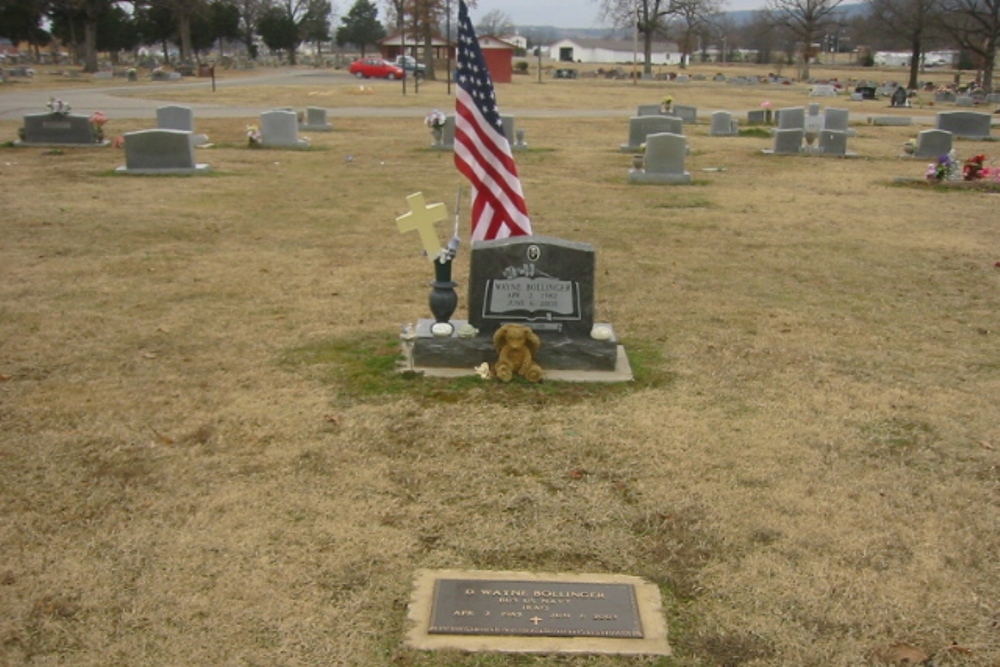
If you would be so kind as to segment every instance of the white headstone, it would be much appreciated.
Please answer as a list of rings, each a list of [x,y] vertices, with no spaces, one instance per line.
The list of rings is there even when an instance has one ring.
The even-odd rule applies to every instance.
[[[636,183],[691,184],[691,174],[685,170],[685,162],[687,151],[687,141],[683,135],[671,133],[659,133],[649,135],[646,140],[645,163],[645,171],[630,171],[629,182]]]
[[[297,115],[294,111],[278,109],[265,112],[260,114],[260,120],[261,144],[266,147],[293,148],[309,148],[309,141],[298,137],[298,122]]]

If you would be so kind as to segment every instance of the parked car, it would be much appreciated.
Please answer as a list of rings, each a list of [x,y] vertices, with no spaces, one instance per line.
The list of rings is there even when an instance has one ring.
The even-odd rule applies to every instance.
[[[349,68],[349,72],[359,78],[376,78],[399,79],[405,77],[405,70],[396,65],[379,58],[363,58],[352,62]]]
[[[415,78],[424,78],[426,71],[426,66],[411,56],[403,56],[401,55],[396,57],[394,63],[408,72],[413,72]]]

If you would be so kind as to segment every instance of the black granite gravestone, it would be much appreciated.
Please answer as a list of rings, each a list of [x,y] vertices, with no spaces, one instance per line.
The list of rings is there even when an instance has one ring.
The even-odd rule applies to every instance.
[[[540,236],[520,236],[499,240],[474,242],[471,250],[468,304],[470,326],[479,331],[474,336],[462,337],[463,321],[453,321],[457,332],[447,337],[433,337],[428,320],[418,321],[412,357],[416,366],[468,368],[497,359],[492,340],[494,332],[505,324],[521,324],[532,328],[542,341],[536,360],[544,369],[615,371],[618,358],[618,345],[612,327],[607,324],[597,327],[604,335],[594,336],[595,254],[593,245]]]
[[[538,236],[520,236],[499,240],[474,242],[471,250],[469,300],[469,322],[483,332],[492,332],[504,324],[515,323],[529,325],[536,333],[551,332],[589,336],[594,322],[594,285],[595,255],[594,248],[588,244]]]
[[[28,114],[24,116],[24,144],[74,144],[91,145],[95,144],[91,123],[87,116],[72,114],[47,113],[43,114]]]

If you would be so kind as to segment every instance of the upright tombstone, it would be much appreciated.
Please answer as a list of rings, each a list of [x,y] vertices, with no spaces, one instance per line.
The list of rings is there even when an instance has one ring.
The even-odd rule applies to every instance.
[[[194,111],[189,107],[178,105],[169,105],[156,108],[157,128],[161,129],[177,130],[191,133],[190,139],[193,144],[197,145],[206,143],[208,139],[206,135],[194,133]]]
[[[261,144],[266,147],[301,149],[308,148],[310,144],[306,139],[298,137],[298,119],[295,111],[280,109],[260,113],[260,120]]]
[[[774,149],[765,149],[763,152],[767,154],[782,155],[787,155],[798,154],[802,152],[803,140],[805,132],[801,127],[794,129],[779,129],[774,131]]]
[[[453,115],[446,116],[444,124],[441,128],[441,137],[440,142],[436,140],[430,147],[435,150],[451,151],[454,149],[455,133],[455,123]]]
[[[25,145],[107,145],[107,141],[101,142],[95,142],[92,124],[87,116],[73,114],[46,113],[42,114],[28,114],[24,116],[24,141],[16,143]]]
[[[972,107],[976,104],[974,98],[968,95],[961,95],[956,98],[955,103],[956,107]]]
[[[167,175],[203,173],[209,171],[208,165],[195,163],[194,149],[189,132],[179,130],[159,129],[148,129],[124,134],[124,147],[126,159],[126,166],[116,168],[116,172],[133,175]]]
[[[659,133],[647,136],[647,145],[645,155],[645,170],[632,170],[629,175],[629,183],[684,184],[691,184],[691,174],[685,170],[685,160],[687,152],[687,141],[683,135],[671,133]]]
[[[418,322],[412,355],[415,365],[422,367],[470,368],[497,359],[492,336],[504,324],[518,324],[530,327],[542,342],[534,360],[545,370],[619,371],[619,349],[611,324],[595,323],[595,291],[596,253],[592,245],[542,236],[518,236],[505,239],[473,242],[471,252],[468,303],[469,314],[468,327],[456,320],[456,333],[449,337],[433,337],[427,320]],[[470,328],[474,334],[463,338],[462,330]]]
[[[685,124],[693,124],[697,123],[697,108],[693,106],[683,105],[673,105],[672,114],[673,115],[681,119]]]
[[[523,150],[528,147],[524,140],[524,132],[516,130],[516,124],[515,117],[511,115],[500,115],[503,126],[503,132],[513,150]]]
[[[661,115],[668,115],[661,104],[644,104],[637,106],[636,116]]]
[[[678,134],[683,134],[683,121],[679,118],[668,116],[642,116],[629,119],[629,135],[628,144],[622,144],[620,148],[621,152],[638,152],[646,141],[647,135],[666,132]]]
[[[837,97],[837,90],[835,86],[827,84],[822,84],[820,85],[814,85],[810,91],[810,96],[827,97]]]
[[[726,111],[717,111],[712,113],[711,117],[710,136],[734,136],[739,134],[738,126],[738,122],[733,118],[731,113]]]
[[[825,129],[820,132],[819,150],[821,154],[835,156],[845,156],[848,154],[847,149],[847,132],[834,130]]]
[[[323,132],[329,132],[333,129],[327,119],[327,109],[318,107],[307,107],[306,110],[304,122],[299,125],[300,131]]]
[[[950,112],[941,112],[937,114],[936,129],[950,132],[956,137],[971,139],[989,139],[991,135],[991,115],[986,113],[965,111],[954,111]]]
[[[778,130],[801,129],[805,129],[805,109],[802,107],[791,107],[778,110]]]
[[[914,157],[927,158],[937,158],[943,155],[947,155],[952,149],[953,145],[953,133],[942,130],[925,130],[918,133],[917,143],[913,155]]]

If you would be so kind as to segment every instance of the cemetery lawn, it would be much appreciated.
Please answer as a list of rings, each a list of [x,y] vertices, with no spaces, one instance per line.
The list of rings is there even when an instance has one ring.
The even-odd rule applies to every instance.
[[[452,207],[459,178],[449,153],[432,152],[420,118],[341,118],[306,151],[247,150],[242,119],[195,119],[216,146],[197,153],[215,172],[202,178],[114,176],[125,155],[115,149],[0,149],[0,509],[0,665],[147,666],[161,665],[730,667],[739,665],[841,667],[912,662],[990,667],[1000,664],[1000,280],[996,193],[894,186],[895,176],[922,177],[924,161],[899,161],[900,147],[918,128],[858,126],[848,145],[858,159],[763,156],[769,137],[709,138],[707,122],[690,128],[692,186],[629,186],[624,118],[517,119],[533,149],[516,155],[535,232],[597,246],[597,318],[611,322],[636,363],[637,381],[627,386],[495,384],[395,376],[393,369],[399,326],[426,315],[430,268],[414,236],[397,234],[394,223],[413,191]],[[473,655],[417,652],[403,645],[412,575],[419,567],[639,574],[662,590],[674,656],[667,658]],[[514,106],[623,108],[614,87],[601,84],[588,101],[528,99]],[[464,318],[469,246],[462,245],[456,270]],[[996,153],[996,143],[957,141],[960,157]],[[110,118],[109,136],[149,126],[147,121]],[[756,109],[764,90],[744,98],[715,108]],[[714,108],[672,91],[676,103]],[[17,123],[3,122],[0,136],[15,137]]]

